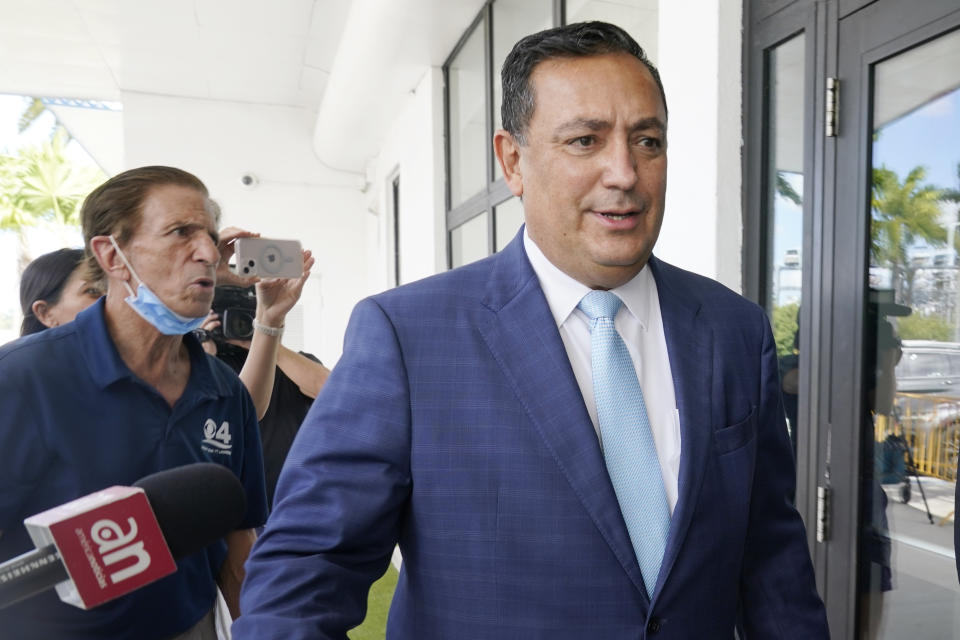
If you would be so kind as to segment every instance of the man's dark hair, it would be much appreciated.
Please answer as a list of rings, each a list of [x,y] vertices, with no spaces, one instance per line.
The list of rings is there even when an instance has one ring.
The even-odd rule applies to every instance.
[[[152,189],[167,185],[183,186],[194,189],[201,193],[208,202],[208,209],[217,219],[219,211],[210,201],[208,190],[201,180],[192,174],[178,168],[163,166],[146,166],[125,171],[107,180],[88,195],[81,208],[81,219],[87,259],[87,280],[91,282],[103,282],[105,276],[91,249],[90,241],[93,237],[114,235],[119,246],[125,246],[140,224],[144,202]]]
[[[501,107],[502,125],[520,144],[525,144],[524,136],[535,109],[535,97],[530,77],[536,65],[548,59],[585,57],[609,54],[625,53],[638,59],[650,72],[658,88],[666,112],[666,99],[658,71],[635,40],[621,28],[605,22],[594,21],[571,24],[546,30],[527,36],[516,43],[504,62],[501,73],[503,98]]]
[[[22,336],[38,332],[47,328],[34,314],[32,309],[33,303],[43,300],[51,307],[59,302],[67,281],[72,273],[83,263],[84,252],[80,249],[63,248],[43,255],[30,262],[23,272],[20,283],[20,301],[23,318],[20,335]]]

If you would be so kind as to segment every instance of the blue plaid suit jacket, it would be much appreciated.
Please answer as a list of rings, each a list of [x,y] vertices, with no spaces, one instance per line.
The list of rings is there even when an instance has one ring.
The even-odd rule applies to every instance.
[[[396,543],[403,553],[403,568],[389,614],[388,639],[731,638],[739,610],[748,638],[828,638],[823,607],[816,592],[802,521],[789,502],[794,486],[794,466],[781,406],[775,348],[764,311],[714,282],[651,259],[660,299],[681,424],[682,449],[678,498],[661,576],[649,601],[594,431],[553,318],[523,248],[521,233],[499,255],[373,297],[358,303],[346,332],[344,353],[306,419],[280,477],[274,511],[251,556],[234,638],[340,638],[363,619],[369,585],[383,573]]]

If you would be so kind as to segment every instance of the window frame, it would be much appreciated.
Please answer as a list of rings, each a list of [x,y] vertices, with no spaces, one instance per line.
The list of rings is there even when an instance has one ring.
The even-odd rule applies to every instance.
[[[487,0],[470,25],[465,31],[443,64],[444,135],[444,164],[446,175],[444,190],[445,203],[446,259],[448,269],[453,267],[451,234],[453,230],[479,215],[488,212],[487,237],[488,256],[494,252],[496,244],[497,207],[514,196],[502,176],[497,179],[495,168],[496,159],[492,144],[487,144],[485,158],[486,180],[484,187],[456,206],[452,206],[452,169],[451,138],[453,134],[450,127],[450,91],[449,72],[452,64],[476,29],[483,29],[484,53],[484,107],[486,140],[492,141],[494,133],[493,83],[499,81],[499,70],[493,69],[493,32],[494,28],[493,5],[496,0]],[[553,27],[565,24],[565,0],[552,0]]]

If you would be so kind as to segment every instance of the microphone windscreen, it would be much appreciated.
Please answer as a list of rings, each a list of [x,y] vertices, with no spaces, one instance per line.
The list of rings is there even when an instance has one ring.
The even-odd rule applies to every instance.
[[[213,463],[194,463],[154,473],[138,480],[134,485],[143,489],[153,510],[173,558],[179,558],[199,551],[221,538],[238,527],[246,510],[245,492],[238,478],[226,467]]]

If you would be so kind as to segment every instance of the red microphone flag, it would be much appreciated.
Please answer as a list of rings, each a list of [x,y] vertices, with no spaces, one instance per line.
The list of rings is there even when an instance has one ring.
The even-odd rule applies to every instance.
[[[56,585],[58,595],[62,601],[84,609],[88,609],[123,595],[176,571],[176,566],[143,488],[115,486],[80,498],[27,518],[24,524],[34,544],[39,548],[51,544],[55,545],[71,578]]]

